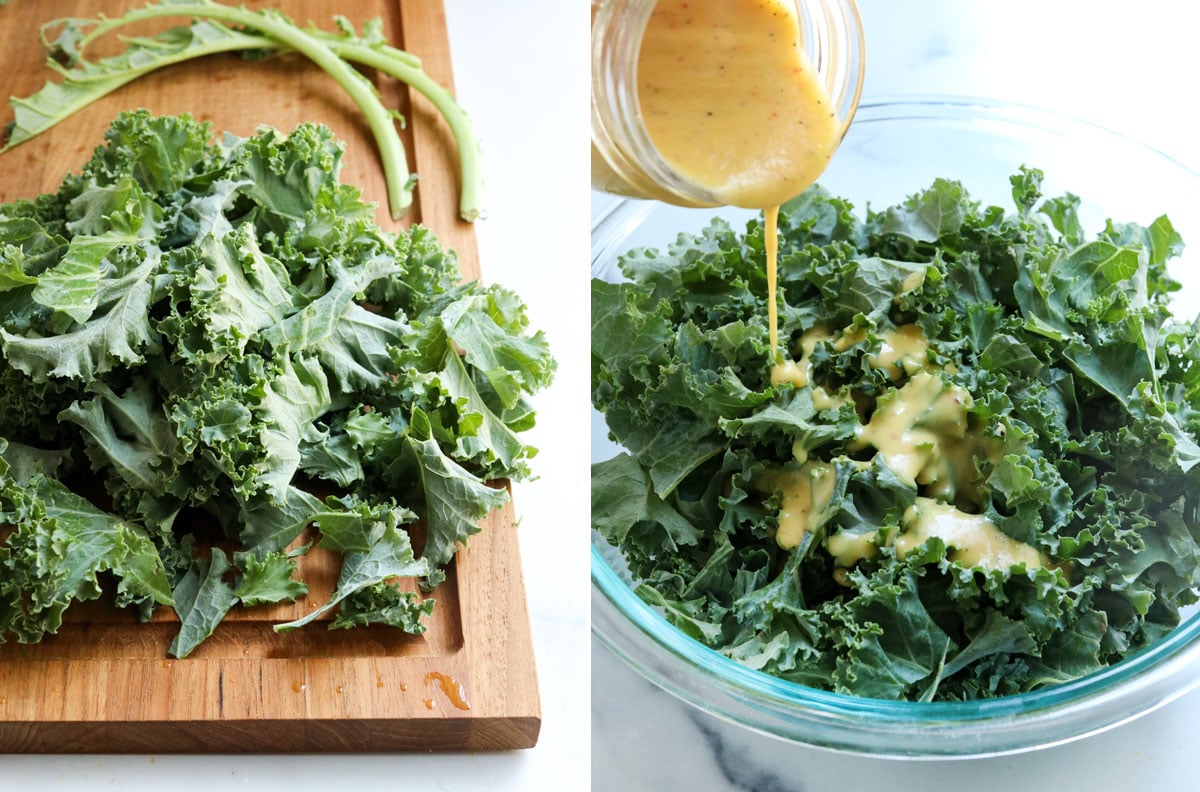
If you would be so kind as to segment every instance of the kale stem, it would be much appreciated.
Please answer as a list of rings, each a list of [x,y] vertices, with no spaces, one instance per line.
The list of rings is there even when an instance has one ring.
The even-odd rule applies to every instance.
[[[71,74],[69,70],[52,60],[47,63],[73,84],[73,99],[61,107],[55,118],[50,119],[40,128],[25,136],[9,139],[2,151],[24,142],[109,93],[142,76],[162,67],[209,55],[263,47],[271,40],[258,36],[252,36],[229,30],[232,38],[216,42],[207,42],[197,47],[173,54],[159,56],[155,60],[137,68],[132,68],[119,72],[112,71],[93,75]],[[31,97],[21,98],[12,96],[10,103],[32,108]],[[78,90],[85,85],[89,87],[90,91]]]
[[[447,121],[459,152],[461,181],[460,214],[464,220],[473,221],[481,217],[483,180],[481,151],[472,123],[463,109],[446,89],[431,78],[419,67],[414,67],[397,58],[389,57],[390,53],[374,49],[360,43],[326,39],[326,44],[343,58],[377,69],[409,85],[427,98]],[[399,52],[389,47],[388,51]]]
[[[323,43],[335,54],[343,59],[374,68],[406,84],[426,97],[447,122],[459,153],[460,188],[459,213],[464,220],[471,222],[482,216],[483,173],[481,149],[470,118],[448,90],[429,77],[423,70],[419,58],[407,52],[388,46],[372,46],[355,39],[309,27],[307,34]],[[159,54],[139,68],[88,74],[65,68],[52,59],[47,63],[71,83],[71,100],[60,114],[24,137],[10,139],[7,149],[35,135],[104,95],[153,70],[199,57],[235,51],[288,49],[288,45],[277,39],[222,27],[215,22],[225,36],[217,41],[205,41],[173,54]],[[138,9],[117,19],[70,20],[89,24],[88,32],[76,44],[80,52],[96,39],[126,24],[146,18],[148,9]],[[131,39],[130,44],[152,50],[160,42],[151,36]],[[64,21],[55,21],[43,26],[38,34],[47,50],[55,47],[45,36],[45,31]],[[160,8],[157,16],[179,13],[175,7]],[[28,99],[14,98],[10,101],[33,109]]]

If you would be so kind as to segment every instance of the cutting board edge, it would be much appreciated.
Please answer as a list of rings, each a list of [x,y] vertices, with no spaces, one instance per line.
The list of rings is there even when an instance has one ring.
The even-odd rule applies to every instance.
[[[436,720],[412,718],[277,720],[249,719],[215,721],[35,722],[0,721],[0,754],[48,753],[53,754],[190,754],[209,753],[256,754],[410,752],[502,751],[527,749],[536,746],[541,730],[541,714],[513,714],[504,716],[475,718],[468,716]],[[268,743],[257,739],[265,730],[280,736]]]

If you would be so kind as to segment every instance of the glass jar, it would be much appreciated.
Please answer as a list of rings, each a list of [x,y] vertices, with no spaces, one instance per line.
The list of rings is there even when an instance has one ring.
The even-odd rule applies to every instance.
[[[685,177],[659,155],[643,123],[638,97],[637,65],[642,36],[658,0],[592,0],[592,188],[629,197],[652,198],[683,206],[718,206],[723,202],[709,189]],[[780,0],[794,7],[799,26],[799,44],[831,97],[840,123],[839,141],[848,128],[858,104],[864,73],[865,49],[863,29],[855,0]]]

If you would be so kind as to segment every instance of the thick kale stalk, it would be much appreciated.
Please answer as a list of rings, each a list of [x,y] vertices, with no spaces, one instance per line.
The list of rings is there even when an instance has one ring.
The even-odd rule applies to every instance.
[[[411,203],[412,182],[402,144],[394,126],[394,114],[383,107],[373,87],[345,62],[374,68],[407,84],[428,98],[445,118],[459,149],[461,178],[460,215],[471,222],[481,215],[482,173],[478,141],[468,117],[447,90],[427,76],[416,57],[388,45],[376,21],[369,23],[360,37],[343,18],[336,18],[341,32],[333,34],[310,27],[302,29],[277,12],[267,10],[259,12],[221,5],[210,0],[166,0],[130,11],[118,18],[55,20],[44,25],[39,33],[50,54],[47,63],[64,77],[60,83],[48,83],[33,96],[10,98],[16,116],[5,148],[13,147],[43,132],[94,101],[141,76],[168,65],[223,52],[241,52],[254,56],[284,50],[301,52],[330,74],[348,93],[362,111],[377,141],[387,180],[392,217],[399,217]],[[87,46],[101,36],[142,20],[180,16],[194,17],[191,26],[173,27],[154,36],[130,38],[123,53],[93,62],[81,59]],[[242,27],[235,29],[224,26],[221,21]]]

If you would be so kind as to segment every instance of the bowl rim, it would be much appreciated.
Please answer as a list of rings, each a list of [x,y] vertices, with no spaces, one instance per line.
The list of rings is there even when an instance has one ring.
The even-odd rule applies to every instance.
[[[815,689],[748,668],[718,653],[680,631],[638,597],[610,567],[593,540],[591,544],[592,632],[599,642],[656,685],[710,714],[755,730],[816,747],[856,753],[903,758],[963,758],[1008,754],[1059,744],[1110,728],[1146,713],[1192,690],[1200,681],[1200,614],[1186,619],[1168,635],[1130,657],[1079,678],[1034,691],[966,702],[915,702],[865,698]],[[1200,180],[1199,173],[1163,151],[1124,134],[1077,117],[1031,105],[971,96],[922,94],[866,98],[860,103],[853,127],[918,120],[983,120],[1056,134],[1085,134],[1121,142],[1157,159],[1180,176]],[[593,269],[622,234],[612,232],[612,226],[637,226],[655,203],[624,198],[593,213]],[[1036,721],[1042,729],[1028,729]]]
[[[1071,114],[1027,103],[961,94],[895,94],[862,99],[858,107],[871,109],[870,116],[882,110],[909,106],[915,111],[924,110],[929,116],[910,116],[944,119],[947,113],[980,113],[997,120],[1053,131],[1086,132],[1120,140],[1149,154],[1156,156],[1189,175],[1200,178],[1200,172],[1164,150],[1111,127]],[[894,119],[856,116],[853,125]]]

